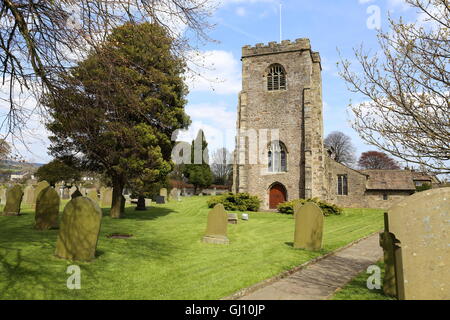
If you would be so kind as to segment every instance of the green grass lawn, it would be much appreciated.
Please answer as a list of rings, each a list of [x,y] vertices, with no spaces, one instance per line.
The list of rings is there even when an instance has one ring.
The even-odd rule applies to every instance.
[[[382,289],[375,289],[371,290],[367,288],[367,280],[370,275],[365,272],[361,273],[344,287],[338,291],[336,293],[332,298],[332,300],[393,300],[396,299],[385,295],[384,294]],[[380,262],[376,264],[381,268],[381,280],[384,276],[384,263]]]
[[[250,213],[250,221],[239,220],[238,225],[229,225],[228,232],[230,245],[203,244],[201,239],[205,230],[208,210],[206,203],[207,197],[191,197],[179,202],[171,202],[165,205],[155,205],[149,211],[139,212],[128,206],[124,219],[116,220],[108,218],[108,209],[103,209],[104,213],[97,250],[98,257],[90,263],[73,263],[53,257],[58,230],[39,231],[33,230],[34,214],[30,208],[24,208],[23,215],[16,217],[0,217],[0,299],[219,299],[347,244],[352,241],[382,229],[383,223],[383,210],[367,209],[347,209],[343,215],[327,217],[325,221],[324,248],[319,252],[311,252],[292,248],[294,221],[292,216],[275,213]],[[67,277],[66,270],[71,263],[81,266],[81,290],[69,290],[66,286]],[[115,232],[134,234],[133,239],[108,239],[107,235]]]

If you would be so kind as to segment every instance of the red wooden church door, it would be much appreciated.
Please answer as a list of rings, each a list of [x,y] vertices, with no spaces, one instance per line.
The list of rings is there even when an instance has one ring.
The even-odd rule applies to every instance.
[[[269,208],[272,209],[276,209],[278,204],[282,203],[286,201],[286,193],[285,189],[282,185],[278,184],[276,184],[270,189],[269,194]]]

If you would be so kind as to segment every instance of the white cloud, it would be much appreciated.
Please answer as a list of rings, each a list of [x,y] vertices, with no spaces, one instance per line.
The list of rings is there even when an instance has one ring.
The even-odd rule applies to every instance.
[[[391,8],[398,8],[402,10],[407,10],[411,8],[411,6],[407,4],[404,0],[388,0],[388,6]]]
[[[191,52],[189,55],[189,61],[188,63],[190,70],[187,75],[187,83],[191,92],[202,91],[214,92],[220,94],[237,94],[241,89],[241,72],[239,60],[235,58],[231,52],[216,50],[201,52]]]
[[[186,108],[186,112],[191,118],[193,120],[191,125],[188,130],[180,132],[177,141],[183,141],[190,142],[195,139],[199,130],[203,130],[208,143],[208,147],[210,151],[225,147],[230,150],[234,150],[235,136],[236,114],[235,108],[229,108],[226,103],[220,102],[216,104],[205,103],[188,105]]]
[[[246,16],[246,12],[247,13],[245,8],[243,7],[238,7],[236,10],[236,14],[239,16],[243,17]]]
[[[43,122],[45,118],[40,112],[41,110],[37,107],[37,103],[34,97],[25,89],[22,93],[18,85],[14,88],[13,93],[14,101],[20,105],[16,113],[16,120],[18,120],[10,132],[7,121],[7,116],[10,111],[9,96],[9,82],[7,79],[5,85],[0,87],[0,122],[2,125],[0,128],[0,135],[4,137],[6,134],[6,140],[12,147],[12,152],[18,155],[22,158],[30,162],[49,162],[51,159],[47,152],[47,148],[50,143],[47,137],[49,134]]]
[[[240,4],[244,4],[265,3],[278,3],[281,1],[279,0],[217,0],[217,2],[219,5],[236,4],[236,3]]]

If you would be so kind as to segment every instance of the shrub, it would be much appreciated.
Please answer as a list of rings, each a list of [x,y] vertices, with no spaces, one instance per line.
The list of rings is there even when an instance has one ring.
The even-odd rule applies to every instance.
[[[211,208],[220,203],[224,205],[225,210],[234,211],[258,211],[260,206],[260,199],[256,196],[252,196],[247,193],[240,193],[236,194],[230,193],[219,195],[220,196],[215,196],[208,200],[208,204],[209,208]]]
[[[420,192],[432,189],[432,186],[429,184],[425,183],[420,186],[416,186],[416,191],[419,192]]]
[[[304,204],[307,202],[313,202],[315,203],[322,209],[324,216],[334,215],[338,215],[342,214],[343,210],[343,209],[333,204],[328,203],[324,201],[322,201],[317,198],[312,198],[314,199],[298,199],[287,202],[281,204],[277,206],[278,212],[286,214],[294,214],[293,210],[294,204],[300,202],[298,203]]]

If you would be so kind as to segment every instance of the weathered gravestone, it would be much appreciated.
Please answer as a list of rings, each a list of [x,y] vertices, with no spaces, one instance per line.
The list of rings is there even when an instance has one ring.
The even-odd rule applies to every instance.
[[[450,205],[450,188],[440,188],[417,193],[392,206],[388,211],[385,226],[386,230],[379,238],[384,251],[387,276],[384,280],[384,291],[388,294],[395,295],[400,300],[450,300],[450,294]]]
[[[132,200],[130,195],[128,194],[126,195],[124,195],[126,203],[127,204],[132,204],[131,200],[132,202]]]
[[[70,199],[70,189],[65,187],[62,189],[61,198],[64,199]]]
[[[60,200],[59,196],[57,192],[53,187],[49,186],[41,191],[36,201],[35,220],[35,228],[39,230],[46,230],[58,227],[59,209],[60,204]]]
[[[228,223],[233,224],[237,224],[238,222],[238,218],[237,214],[233,213],[229,213],[228,216]]]
[[[202,241],[206,243],[223,244],[228,244],[229,240],[227,234],[228,216],[222,204],[218,204],[208,213],[207,228],[205,234]]]
[[[164,196],[156,196],[154,199],[157,205],[158,204],[165,204],[166,200]]]
[[[3,186],[1,186],[0,189],[0,202],[1,204],[5,204],[6,202],[6,194],[7,188]]]
[[[56,247],[55,256],[70,260],[89,261],[95,258],[95,254],[100,228],[102,216],[102,211],[96,202],[86,197],[76,197],[67,204],[62,215]]]
[[[72,186],[69,190],[68,192],[69,194],[70,199],[73,199],[72,195],[79,189],[75,186]]]
[[[164,197],[165,201],[166,201],[170,200],[168,198],[168,193],[166,188],[161,188],[160,190],[160,194],[158,194],[162,197]]]
[[[112,204],[112,195],[113,191],[112,188],[106,188],[102,187],[100,190],[101,205],[104,207],[110,207]]]
[[[99,202],[98,194],[96,189],[90,189],[87,194],[87,197],[91,199],[97,203]]]
[[[175,199],[175,200],[177,199],[177,195],[179,190],[177,188],[173,188],[173,190],[172,188],[169,195],[170,199]]]
[[[33,186],[29,185],[24,188],[23,204],[30,205],[30,206],[34,204],[35,196],[34,194],[35,190]]]
[[[48,182],[44,180],[45,181],[40,181],[35,188],[34,192],[33,205],[34,206],[36,205],[36,201],[38,196],[41,191],[49,186],[50,186]]]
[[[77,197],[81,197],[83,196],[79,189],[77,188],[71,195],[71,199],[73,199]]]
[[[22,189],[20,185],[15,185],[7,190],[6,195],[6,203],[4,208],[3,215],[8,216],[13,216],[20,215],[20,208],[23,197],[23,193]]]
[[[386,295],[393,296],[397,295],[396,281],[395,260],[402,258],[398,255],[400,254],[398,243],[400,242],[395,237],[395,235],[389,232],[389,227],[388,216],[386,212],[384,215],[384,232],[380,233],[380,245],[383,249],[384,257],[385,268],[385,272],[383,280],[383,291]]]
[[[310,250],[320,250],[322,246],[322,242],[324,218],[322,211],[314,202],[309,202],[303,205],[298,203],[294,205],[295,225],[294,244],[294,248],[300,248]]]

